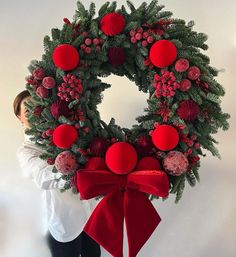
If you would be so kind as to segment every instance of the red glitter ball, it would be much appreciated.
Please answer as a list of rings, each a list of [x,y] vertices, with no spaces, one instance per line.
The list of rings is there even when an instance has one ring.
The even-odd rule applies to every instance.
[[[56,157],[55,162],[55,166],[58,171],[64,174],[67,174],[72,172],[76,170],[78,166],[76,159],[76,156],[69,151],[63,151]]]
[[[163,166],[165,170],[165,171],[174,176],[178,176],[186,172],[188,168],[188,164],[189,165],[187,157],[182,153],[178,151],[172,151],[168,153],[163,162]]]

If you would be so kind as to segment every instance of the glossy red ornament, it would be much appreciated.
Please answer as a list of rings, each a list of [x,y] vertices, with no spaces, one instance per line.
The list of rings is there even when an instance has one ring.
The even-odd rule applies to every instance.
[[[174,149],[177,145],[179,141],[179,135],[177,131],[173,126],[167,125],[160,125],[156,127],[152,134],[152,140],[155,146],[159,149],[163,151],[168,151]]]
[[[159,68],[164,68],[170,65],[176,60],[177,54],[177,50],[175,44],[168,40],[159,40],[153,44],[150,50],[149,57],[153,65],[154,65]]]
[[[77,140],[78,136],[77,130],[72,126],[67,124],[62,124],[55,128],[55,129],[52,136],[53,136],[53,143],[59,148],[63,149],[67,149],[71,147],[75,142]]]
[[[53,61],[56,67],[57,67],[65,71],[73,70],[79,63],[80,58],[77,49],[73,46],[69,44],[61,44],[54,49],[53,54]]]
[[[135,170],[139,171],[137,170],[160,170],[161,168],[160,161],[155,158],[150,156],[148,157],[144,157],[139,160],[135,169]]]
[[[124,174],[128,173],[133,170],[136,165],[137,161],[137,154],[135,148],[130,144],[126,142],[118,142],[116,143],[115,143],[109,147],[106,153],[105,159],[107,165],[110,170],[117,174]]]
[[[104,34],[108,36],[114,36],[120,33],[121,33],[124,28],[126,23],[124,18],[121,14],[113,12],[111,13],[109,13],[103,16],[100,23],[100,27]]]

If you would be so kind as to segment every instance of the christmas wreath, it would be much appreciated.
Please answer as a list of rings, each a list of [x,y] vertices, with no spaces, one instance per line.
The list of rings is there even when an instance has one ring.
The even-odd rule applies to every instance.
[[[192,187],[199,179],[200,156],[205,156],[203,149],[209,150],[214,156],[221,158],[215,146],[217,142],[212,136],[220,128],[227,130],[229,126],[228,122],[229,114],[221,112],[220,97],[224,95],[224,89],[214,78],[218,75],[218,70],[210,66],[210,58],[201,53],[208,48],[206,44],[207,35],[193,31],[194,22],[187,23],[183,20],[172,18],[172,12],[163,11],[164,6],[158,5],[156,0],[149,4],[143,3],[137,8],[128,0],[129,13],[123,5],[117,10],[116,2],[106,2],[100,9],[96,18],[95,4],[91,3],[87,11],[80,1],[72,22],[65,18],[63,29],[53,28],[50,37],[45,35],[44,42],[45,53],[40,61],[34,60],[29,67],[31,74],[27,79],[27,87],[33,99],[28,103],[30,128],[27,132],[35,143],[45,150],[40,158],[46,159],[49,165],[53,165],[53,172],[60,172],[63,179],[67,180],[64,190],[72,188],[75,192],[80,191],[81,196],[85,199],[108,194],[116,189],[120,192],[126,191],[130,194],[141,191],[151,199],[161,197],[166,198],[170,192],[176,195],[176,203],[182,196],[186,179]],[[114,118],[107,124],[101,118],[96,106],[102,101],[102,92],[111,86],[100,79],[111,74],[127,77],[130,81],[134,81],[139,90],[148,94],[145,113],[136,118],[137,123],[130,128],[122,128],[116,124]],[[130,205],[124,210],[126,221],[129,218]],[[128,225],[127,232],[135,238],[132,227]],[[160,221],[158,217],[154,222],[156,226]],[[145,209],[151,208],[146,201]],[[133,241],[129,239],[130,249]],[[116,207],[120,205],[116,198]],[[151,229],[146,236],[150,237]],[[135,256],[138,250],[134,253],[129,256]],[[118,252],[113,256],[121,256]],[[140,194],[137,199],[141,201]]]

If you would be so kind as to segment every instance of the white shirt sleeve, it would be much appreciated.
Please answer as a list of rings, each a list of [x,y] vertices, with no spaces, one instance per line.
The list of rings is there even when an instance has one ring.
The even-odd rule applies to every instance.
[[[38,187],[45,190],[56,189],[63,189],[66,181],[62,179],[60,179],[61,175],[58,173],[52,173],[52,165],[47,164],[47,162],[39,157],[41,153],[41,151],[33,147],[32,148],[27,146],[28,145],[24,145],[20,147],[19,147],[17,151],[17,157],[24,176],[29,178],[35,182]]]

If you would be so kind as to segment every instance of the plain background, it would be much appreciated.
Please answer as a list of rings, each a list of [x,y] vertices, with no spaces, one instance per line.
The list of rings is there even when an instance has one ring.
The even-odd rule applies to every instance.
[[[163,0],[161,3],[174,13],[174,17],[182,18],[188,21],[192,20],[196,21],[195,31],[204,32],[209,36],[208,44],[210,48],[206,53],[211,59],[211,65],[220,69],[225,69],[225,73],[220,73],[217,79],[226,88],[226,94],[222,102],[223,110],[231,114],[231,129],[226,132],[219,131],[216,138],[220,143],[218,147],[222,156],[222,160],[214,159],[208,151],[207,156],[201,162],[201,183],[194,188],[187,186],[182,199],[178,205],[174,204],[174,200],[171,196],[166,202],[159,201],[155,203],[162,220],[158,228],[140,252],[138,257],[223,257],[236,257],[236,247],[235,243],[236,233],[236,209],[235,200],[236,192],[235,157],[236,103],[236,88],[235,84],[236,64],[236,0],[221,1],[205,0],[192,1],[186,0]],[[6,1],[0,0],[0,88],[0,139],[0,257],[49,257],[50,255],[41,234],[41,225],[40,192],[32,182],[22,178],[16,159],[16,150],[23,140],[23,134],[21,125],[14,117],[12,109],[12,102],[16,94],[25,88],[25,77],[29,74],[27,68],[31,59],[40,59],[43,52],[43,38],[54,27],[61,28],[64,16],[71,19],[76,7],[76,0],[16,0]],[[146,95],[140,93],[134,85],[126,79],[111,76],[105,80],[112,84],[112,88],[105,91],[103,104],[99,108],[102,117],[107,121],[113,116],[121,126],[129,126],[135,122],[135,117],[142,113],[146,103]],[[98,9],[104,1],[95,1]],[[135,1],[136,6],[140,5],[142,1]],[[83,1],[87,7],[91,1]],[[124,0],[118,0],[119,4],[125,4]],[[103,251],[103,256],[110,256]]]

